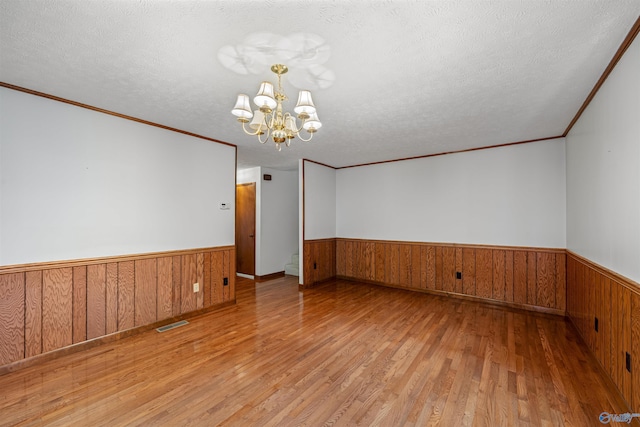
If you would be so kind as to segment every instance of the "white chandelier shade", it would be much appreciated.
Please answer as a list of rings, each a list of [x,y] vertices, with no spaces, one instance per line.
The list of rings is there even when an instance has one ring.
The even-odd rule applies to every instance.
[[[318,118],[317,111],[312,99],[311,92],[307,90],[300,90],[297,103],[293,110],[297,114],[295,116],[288,112],[283,112],[283,102],[288,99],[282,88],[281,76],[288,71],[287,66],[280,64],[275,64],[270,68],[278,77],[278,89],[274,90],[273,84],[267,81],[263,81],[253,101],[257,109],[252,112],[249,96],[245,94],[239,94],[235,105],[231,112],[242,125],[244,132],[253,136],[257,136],[260,143],[264,144],[271,137],[280,152],[282,143],[290,147],[291,139],[297,137],[304,141],[310,141],[315,133],[322,125]],[[303,130],[310,134],[306,140],[299,133]],[[299,127],[296,118],[300,120]],[[261,137],[266,134],[263,141]]]
[[[259,90],[254,100],[255,105],[262,109],[268,110],[272,110],[276,108],[277,104],[274,94],[274,90],[273,85],[269,82],[262,82]]]
[[[299,91],[298,101],[296,106],[293,111],[300,115],[310,115],[315,113],[316,111],[315,105],[313,103],[310,91],[304,90]]]
[[[235,105],[232,111],[232,115],[233,114],[239,118],[250,119],[253,115],[250,108],[250,104],[248,95],[244,94],[239,94]]]
[[[316,114],[315,112],[310,115],[309,119],[305,121],[304,125],[303,123],[303,128],[309,132],[314,132],[318,130],[322,125],[318,118],[317,113]]]

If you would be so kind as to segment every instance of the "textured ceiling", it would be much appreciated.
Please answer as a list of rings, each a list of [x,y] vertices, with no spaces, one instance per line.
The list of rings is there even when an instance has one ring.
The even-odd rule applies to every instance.
[[[526,1],[325,1],[321,0],[279,1],[211,1],[1,0],[0,5],[0,81],[238,145],[238,165],[295,168],[300,157],[339,167],[562,135],[640,14],[640,0]],[[332,82],[312,91],[323,126],[310,143],[295,140],[291,147],[278,153],[272,144],[261,145],[252,137],[244,135],[230,112],[238,92],[254,95],[261,80],[274,80],[270,71],[242,74],[224,65],[224,52],[247,53],[246,45],[256,44],[255,33],[294,39],[304,33],[322,41],[324,52],[313,52]],[[284,88],[291,98],[296,98],[296,90],[285,77]],[[301,78],[291,71],[292,81]]]

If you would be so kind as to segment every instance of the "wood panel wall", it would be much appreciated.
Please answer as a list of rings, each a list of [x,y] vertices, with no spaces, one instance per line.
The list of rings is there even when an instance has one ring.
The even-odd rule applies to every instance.
[[[567,314],[587,345],[627,402],[630,408],[635,409],[640,408],[640,285],[569,251],[567,257]],[[630,354],[631,362],[630,371],[626,369],[626,353]],[[596,317],[598,321],[598,332],[595,327]]]
[[[304,286],[311,286],[315,284],[336,277],[336,238],[330,239],[324,239],[304,241],[303,250],[303,276]]]
[[[235,300],[235,247],[223,247],[109,258],[19,266],[0,267],[0,366],[96,338],[142,326]],[[193,293],[193,285],[198,281],[201,292]],[[226,287],[223,279],[228,278]]]
[[[470,245],[377,241],[337,238],[335,242],[335,273],[337,277],[411,289],[476,297],[527,309],[541,310],[564,315],[566,307],[566,290],[565,249],[494,247]],[[305,278],[307,273],[311,260],[305,260]]]

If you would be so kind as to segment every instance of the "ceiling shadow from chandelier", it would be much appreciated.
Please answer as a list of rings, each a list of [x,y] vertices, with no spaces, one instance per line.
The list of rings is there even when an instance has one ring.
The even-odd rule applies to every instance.
[[[296,118],[290,112],[283,112],[282,102],[288,99],[282,88],[282,75],[288,72],[287,66],[282,64],[275,64],[270,69],[278,76],[278,87],[275,93],[273,84],[267,81],[262,82],[257,94],[253,100],[258,109],[252,112],[248,94],[239,94],[235,105],[231,112],[242,125],[244,132],[249,135],[257,136],[260,143],[265,144],[271,138],[280,152],[282,143],[289,147],[292,139],[296,137],[303,141],[310,141],[315,133],[322,125],[318,118],[315,106],[312,99],[310,90],[300,90],[294,111],[301,122],[299,128]],[[309,135],[308,139],[303,138],[300,133],[304,129]],[[250,130],[246,127],[247,122]]]

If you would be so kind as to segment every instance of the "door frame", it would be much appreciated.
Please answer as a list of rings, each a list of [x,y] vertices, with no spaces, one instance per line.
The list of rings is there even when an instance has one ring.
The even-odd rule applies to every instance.
[[[257,259],[256,255],[257,211],[257,182],[247,182],[249,183],[236,184],[236,219],[235,223],[236,255],[236,273],[243,274],[249,276],[255,276],[256,272],[256,265]],[[242,212],[238,208],[239,204],[238,190],[242,187],[253,187],[253,239],[252,243],[253,263],[252,269],[254,273],[244,273],[239,270],[240,266],[239,260],[241,253],[239,249],[239,238],[241,231],[241,221],[239,221],[239,217]]]

